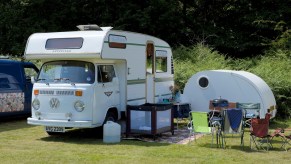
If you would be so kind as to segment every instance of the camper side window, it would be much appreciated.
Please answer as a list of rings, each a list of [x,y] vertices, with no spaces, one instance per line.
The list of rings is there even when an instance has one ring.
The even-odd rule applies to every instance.
[[[99,83],[103,83],[112,82],[112,79],[116,76],[115,73],[113,65],[99,65],[98,68],[98,81]]]
[[[167,72],[167,51],[163,50],[156,50],[156,58],[155,65],[156,63],[155,70],[156,68],[156,73],[160,73]]]
[[[156,72],[159,73],[167,72],[167,57],[156,57]]]

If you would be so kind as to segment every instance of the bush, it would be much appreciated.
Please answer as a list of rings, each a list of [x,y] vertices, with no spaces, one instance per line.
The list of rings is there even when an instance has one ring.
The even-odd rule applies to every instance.
[[[175,71],[175,84],[180,88],[184,88],[185,85],[189,78],[196,73],[204,70],[221,69],[231,69],[230,65],[229,64],[229,59],[227,59],[222,55],[210,48],[201,44],[198,44],[192,47],[180,47],[176,49],[173,51]]]
[[[248,71],[249,71],[259,76],[266,81],[266,82],[271,88],[275,96],[277,102],[278,108],[278,113],[279,117],[284,118],[290,118],[291,114],[291,63],[290,52],[286,51],[276,50],[278,51],[271,51],[267,52],[264,56],[263,55],[257,64],[249,69]]]

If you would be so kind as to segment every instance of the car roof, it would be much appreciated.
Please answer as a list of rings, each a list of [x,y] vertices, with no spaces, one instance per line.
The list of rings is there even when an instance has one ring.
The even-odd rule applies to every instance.
[[[8,59],[1,59],[0,57],[0,64],[16,64],[31,65],[35,65],[33,63],[29,62],[20,61]]]

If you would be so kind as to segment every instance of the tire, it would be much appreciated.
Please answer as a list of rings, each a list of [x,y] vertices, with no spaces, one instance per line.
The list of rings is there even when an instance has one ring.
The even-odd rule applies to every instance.
[[[117,117],[113,112],[109,111],[110,112],[107,112],[105,119],[103,123],[103,126],[107,121],[111,121],[116,122],[117,121]]]

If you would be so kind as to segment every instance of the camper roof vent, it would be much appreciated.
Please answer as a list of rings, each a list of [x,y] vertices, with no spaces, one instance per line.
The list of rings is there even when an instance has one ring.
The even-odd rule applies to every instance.
[[[99,27],[98,25],[94,24],[90,25],[78,25],[77,28],[82,31],[86,31],[90,30],[97,31],[109,31],[109,30],[113,28],[111,27]]]
[[[102,30],[98,25],[94,24],[92,25],[78,25],[77,28],[82,31],[93,30],[97,30],[98,31]]]

